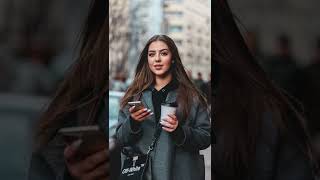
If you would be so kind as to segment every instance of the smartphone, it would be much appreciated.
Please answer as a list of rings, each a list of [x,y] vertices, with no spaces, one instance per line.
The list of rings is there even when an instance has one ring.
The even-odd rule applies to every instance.
[[[142,109],[145,108],[141,101],[132,101],[127,103],[131,106],[135,106],[134,111],[137,111]]]
[[[82,141],[80,145],[76,154],[79,158],[84,158],[94,153],[104,149],[108,147],[108,140],[105,133],[101,131],[99,127],[96,125],[92,125],[94,126],[85,126],[69,127],[61,129],[57,132],[63,136],[63,138],[67,144],[70,144],[79,139],[83,140]]]

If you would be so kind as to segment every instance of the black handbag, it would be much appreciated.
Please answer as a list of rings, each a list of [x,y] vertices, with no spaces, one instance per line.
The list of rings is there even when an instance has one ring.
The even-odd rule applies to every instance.
[[[151,179],[152,175],[151,158],[150,154],[153,150],[159,138],[161,133],[161,129],[162,129],[160,124],[158,124],[155,132],[153,140],[151,144],[148,148],[147,154],[145,154],[139,151],[133,147],[127,148],[122,148],[122,152],[125,156],[124,163],[123,163],[120,175],[120,180],[140,180]]]

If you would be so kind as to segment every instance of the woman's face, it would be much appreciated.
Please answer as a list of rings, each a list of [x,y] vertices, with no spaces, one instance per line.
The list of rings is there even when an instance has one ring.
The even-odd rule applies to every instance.
[[[167,75],[171,66],[172,62],[172,54],[169,49],[167,45],[167,44],[162,41],[154,41],[149,45],[148,52],[148,63],[149,67],[153,73],[157,76],[163,77]]]

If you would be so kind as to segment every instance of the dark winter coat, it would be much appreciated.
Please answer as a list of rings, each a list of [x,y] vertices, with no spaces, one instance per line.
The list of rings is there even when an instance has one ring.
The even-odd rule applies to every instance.
[[[205,149],[210,146],[211,141],[210,130],[210,120],[207,109],[201,105],[198,101],[195,101],[190,108],[190,113],[186,120],[181,121],[181,114],[177,113],[177,117],[183,130],[185,137],[182,143],[178,144],[174,141],[168,132],[162,131],[159,139],[157,145],[151,155],[152,162],[151,165],[153,176],[152,180],[204,180],[204,172],[205,172],[203,155],[199,155],[199,151]],[[120,146],[134,146],[144,153],[147,153],[148,147],[152,142],[156,121],[154,116],[151,116],[141,123],[141,131],[135,132],[131,129],[130,122],[130,115],[128,109],[130,107],[125,107],[119,114],[119,126],[116,133]],[[154,109],[152,101],[152,94],[151,90],[147,90],[142,93],[141,100],[146,107],[154,112]],[[171,103],[176,102],[177,93],[175,90],[169,92],[166,99],[166,103]]]

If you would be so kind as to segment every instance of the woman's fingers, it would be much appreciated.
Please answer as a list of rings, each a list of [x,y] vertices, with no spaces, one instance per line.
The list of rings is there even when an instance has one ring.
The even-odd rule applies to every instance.
[[[102,179],[104,178],[105,180],[108,174],[109,164],[110,163],[105,162],[103,163],[97,167],[92,171],[86,174],[83,178],[85,180],[91,180]]]
[[[69,169],[72,174],[76,177],[81,177],[87,174],[92,171],[100,164],[107,161],[108,160],[107,149],[105,149],[103,150],[85,158],[85,159],[71,165]]]
[[[141,119],[142,119],[151,113],[151,110],[150,109],[144,112],[137,116],[139,117],[136,118]]]
[[[147,110],[147,108],[143,108],[139,110],[135,110],[135,106],[131,106],[133,107],[129,108],[129,112],[133,114],[133,113],[137,114],[141,114],[142,113],[146,110]]]
[[[173,132],[175,129],[168,128],[163,126],[162,129],[168,132]]]
[[[167,115],[169,116],[160,121],[160,125],[161,124],[165,127],[162,127],[165,131],[172,132],[177,128],[178,124],[178,120],[177,120],[175,115]]]
[[[129,108],[129,112],[132,113],[133,113],[133,111],[135,107],[136,106],[133,106]]]
[[[173,125],[177,124],[178,122],[175,116],[173,115],[168,115],[168,117],[164,118],[165,121]]]
[[[70,162],[74,160],[78,149],[82,142],[82,140],[80,139],[77,140],[72,143],[72,144],[67,146],[64,150],[64,157],[67,162]]]
[[[172,129],[176,126],[174,125],[169,123],[169,122],[162,120],[161,119],[160,124],[168,128]]]
[[[135,120],[137,121],[141,121],[143,120],[148,116],[153,114],[150,109],[148,110],[147,108],[143,108],[145,109],[142,109],[138,111],[131,113],[131,117]]]
[[[177,118],[175,114],[168,114],[169,119],[173,119],[171,120],[177,121]]]
[[[80,171],[85,171],[83,172],[89,171],[93,169],[98,165],[105,161],[107,161],[108,157],[107,151],[109,150],[105,149],[92,155],[81,161],[81,166],[79,166]]]

